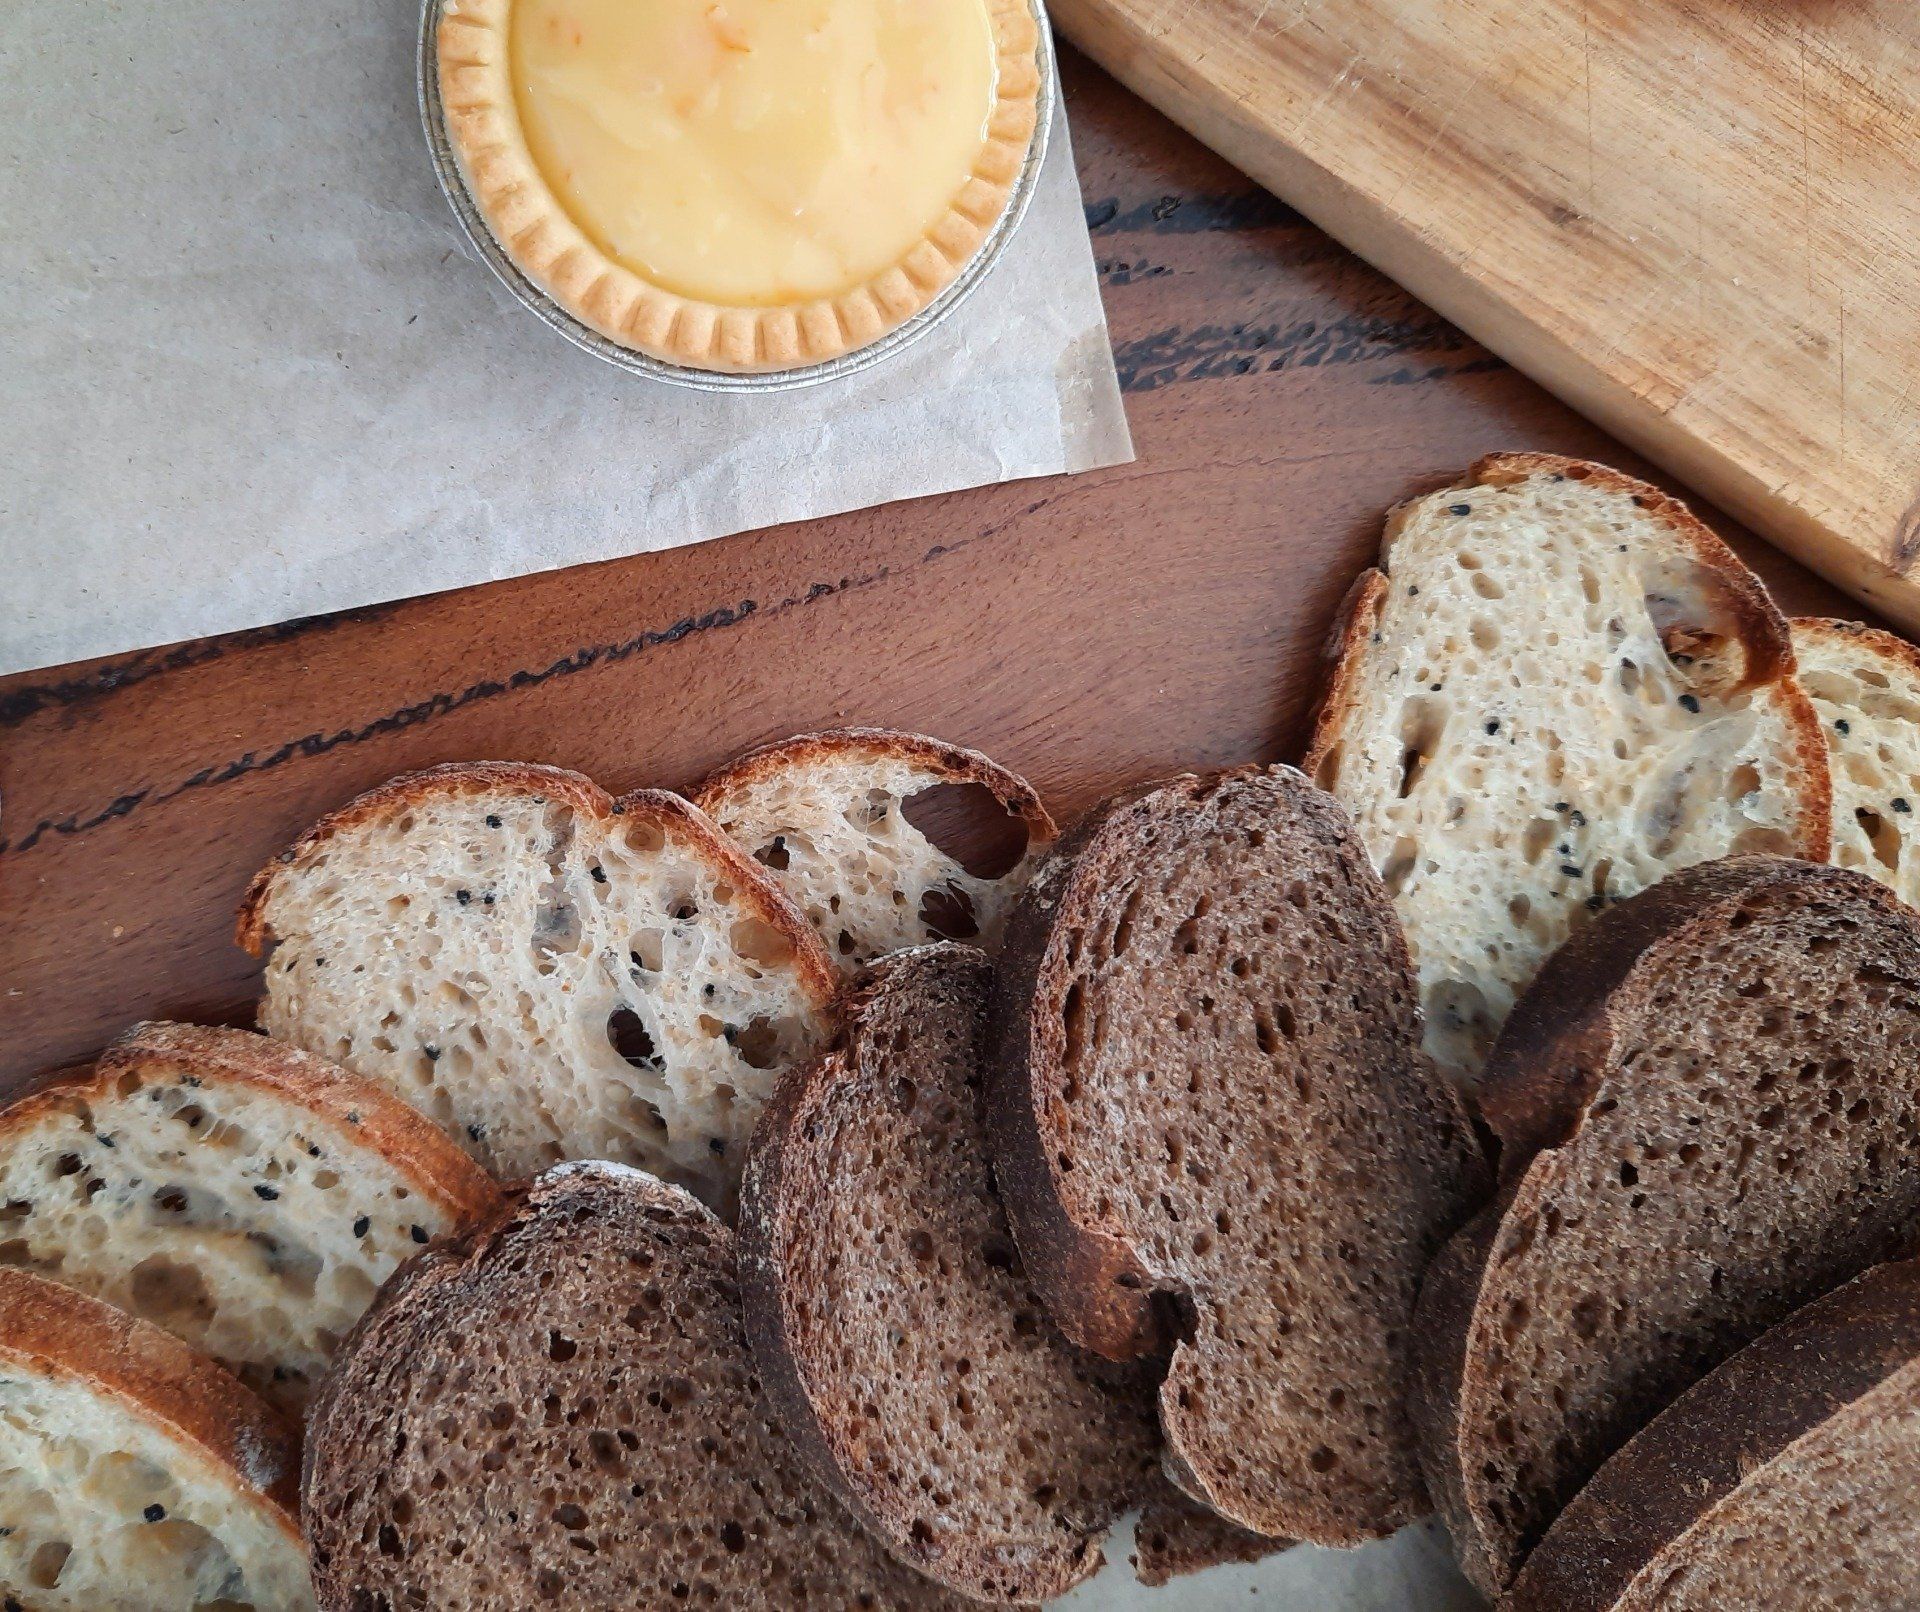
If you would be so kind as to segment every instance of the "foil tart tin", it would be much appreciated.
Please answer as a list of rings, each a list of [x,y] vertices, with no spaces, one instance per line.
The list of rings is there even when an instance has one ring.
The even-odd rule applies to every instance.
[[[623,370],[666,383],[711,392],[771,392],[792,390],[844,378],[887,360],[949,316],[987,276],[1008,245],[1032,201],[1047,150],[1059,91],[1052,35],[1043,0],[1028,0],[1037,26],[1036,60],[1039,81],[1034,136],[1006,207],[976,254],[928,306],[869,345],[827,361],[779,371],[747,373],[708,371],[666,362],[616,344],[562,307],[520,270],[491,232],[465,185],[447,130],[438,69],[437,39],[447,0],[423,0],[417,66],[417,90],[423,126],[437,180],[469,245],[513,296],[531,314],[574,345]]]

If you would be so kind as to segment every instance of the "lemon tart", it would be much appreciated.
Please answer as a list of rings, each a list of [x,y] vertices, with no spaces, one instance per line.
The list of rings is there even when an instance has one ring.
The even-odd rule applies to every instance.
[[[1037,28],[1028,0],[447,0],[436,44],[441,102],[462,179],[491,233],[524,274],[575,317],[618,344],[672,363],[719,371],[779,371],[830,359],[872,342],[925,308],[976,254],[1009,203],[1034,133],[1039,91]]]

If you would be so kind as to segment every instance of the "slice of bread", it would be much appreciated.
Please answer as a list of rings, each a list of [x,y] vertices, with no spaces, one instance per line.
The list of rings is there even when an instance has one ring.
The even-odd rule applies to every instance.
[[[453,764],[398,779],[324,819],[255,879],[239,918],[239,941],[255,953],[275,939],[259,1021],[265,1029],[397,1090],[501,1177],[528,1174],[564,1158],[600,1157],[636,1163],[725,1205],[753,1122],[780,1069],[812,1052],[830,1035],[834,971],[815,936],[763,872],[687,802],[646,790],[615,801],[579,774],[526,764]]]
[[[1833,788],[1833,862],[1881,880],[1911,904],[1920,905],[1920,833],[1916,833],[1916,812],[1920,812],[1920,649],[1893,634],[1849,622],[1801,618],[1791,624],[1800,680],[1817,712],[1828,744]]]
[[[997,949],[1008,908],[1029,875],[1033,861],[1056,838],[1056,826],[1030,785],[980,753],[923,736],[876,729],[846,729],[797,737],[751,751],[705,781],[695,801],[782,884],[847,973],[885,953],[941,939],[968,940],[988,950]],[[939,816],[946,833],[930,838],[924,816]]]
[[[1404,1403],[1412,1310],[1420,1272],[1445,1237],[1484,1198],[1484,1164],[1460,1102],[1420,1053],[1416,988],[1392,908],[1340,806],[1288,767],[1173,780],[1120,798],[1071,831],[1037,872],[1012,920],[995,1000],[990,1115],[999,1184],[1028,1274],[1071,1340],[1117,1359],[1173,1344],[1159,1405],[1169,1473],[1182,1490],[1255,1533],[1343,1545],[1388,1532],[1426,1510]]]
[[[1221,1565],[1252,1563],[1289,1548],[1295,1542],[1248,1532],[1196,1502],[1163,1479],[1152,1487],[1136,1522],[1132,1562],[1138,1581],[1149,1587],[1160,1587],[1176,1577]]]
[[[1607,1457],[1688,1385],[1801,1303],[1920,1241],[1920,916],[1865,876],[1795,860],[1745,857],[1687,869],[1614,909],[1555,954],[1507,1024],[1481,1087],[1482,1115],[1502,1144],[1503,1199],[1451,1242],[1429,1275],[1421,1304],[1417,1407],[1425,1470],[1469,1579],[1498,1594],[1558,1512]]]
[[[1511,1006],[1546,957],[1595,913],[1683,866],[1733,853],[1770,852],[1826,860],[1830,813],[1825,748],[1813,710],[1795,681],[1788,627],[1755,576],[1681,504],[1654,488],[1596,465],[1525,453],[1482,459],[1461,484],[1404,505],[1389,516],[1378,568],[1358,580],[1330,648],[1337,659],[1303,767],[1347,806],[1397,905],[1420,976],[1429,1050],[1456,1079],[1471,1084]]]
[[[970,1596],[997,1603],[1051,1599],[1101,1566],[1100,1542],[1158,1464],[1150,1379],[1078,1352],[1057,1335],[1022,1272],[992,1180],[980,1103],[982,1031],[992,965],[974,948],[947,944],[902,952],[873,965],[850,986],[842,1044],[783,1079],[752,1143],[741,1200],[741,1269],[748,1333],[776,1412],[819,1478],[903,1561]]]
[[[292,1427],[226,1372],[167,1333],[75,1292],[19,1270],[0,1269],[0,1604],[26,1612],[151,1612],[155,1609],[220,1609],[225,1612],[303,1612],[314,1604],[294,1512],[297,1451]]]
[[[262,1397],[296,1418],[333,1350],[395,1266],[460,1220],[490,1210],[498,1195],[492,1180],[440,1131],[388,1092],[292,1047],[246,1031],[142,1023],[106,1051],[95,1066],[67,1073],[0,1111],[0,1264],[30,1270],[153,1322],[217,1359]]]
[[[1734,1608],[1828,1609],[1911,1608],[1920,1602],[1920,1264],[1910,1261],[1877,1267],[1793,1315],[1693,1387],[1603,1466],[1549,1530],[1501,1607],[1506,1612],[1719,1612]]]
[[[540,1607],[810,1609],[962,1608],[967,1604],[892,1560],[812,1479],[765,1409],[742,1325],[733,1235],[691,1196],[639,1172],[600,1162],[564,1165],[510,1192],[503,1212],[402,1267],[349,1340],[318,1396],[309,1430],[301,1499],[317,1593],[327,1608],[431,1608],[438,1612]]]

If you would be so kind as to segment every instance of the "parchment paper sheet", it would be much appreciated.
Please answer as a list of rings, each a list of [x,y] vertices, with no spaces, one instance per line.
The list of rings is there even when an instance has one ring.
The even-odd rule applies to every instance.
[[[617,555],[964,486],[1091,467],[1131,457],[1063,118],[1057,125],[1036,201],[1002,262],[958,313],[892,360],[847,380],[783,395],[714,396],[637,379],[575,349],[522,311],[467,250],[430,172],[413,79],[420,11],[411,0],[6,0],[0,27],[0,674]]]

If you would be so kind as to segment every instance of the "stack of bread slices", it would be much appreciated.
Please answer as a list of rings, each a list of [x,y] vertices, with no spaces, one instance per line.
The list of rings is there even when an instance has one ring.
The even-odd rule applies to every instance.
[[[0,1575],[5,1608],[953,1607],[1043,1602],[1087,1581],[1127,1512],[1143,1582],[1309,1542],[1351,1548],[1439,1510],[1468,1579],[1511,1608],[1908,1605],[1920,1562],[1920,1058],[1920,857],[1905,854],[1920,783],[1920,656],[1887,635],[1837,622],[1787,623],[1739,560],[1667,495],[1594,465],[1506,455],[1396,512],[1335,633],[1325,695],[1304,762],[1151,782],[1095,807],[1062,835],[1032,787],[981,754],[917,735],[851,728],[754,750],[689,794],[608,795],[579,774],[531,764],[458,763],[396,780],[325,817],[255,878],[239,918],[240,943],[267,956],[261,1032],[150,1024],[0,1110]]]

